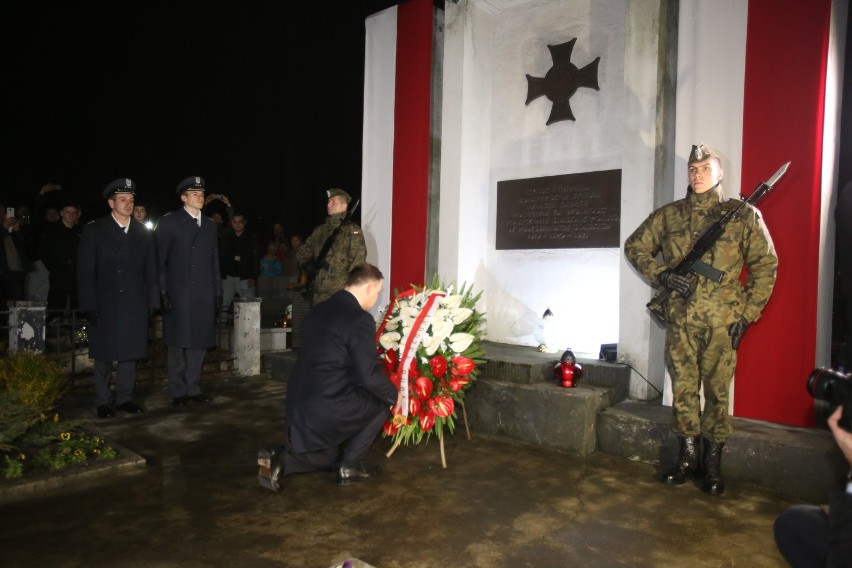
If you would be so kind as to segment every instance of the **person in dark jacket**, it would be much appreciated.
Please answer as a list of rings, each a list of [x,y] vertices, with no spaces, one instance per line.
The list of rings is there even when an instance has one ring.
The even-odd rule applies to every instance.
[[[154,233],[158,256],[158,269],[164,325],[164,339],[168,349],[167,361],[169,384],[174,406],[183,407],[190,401],[201,403],[211,402],[210,397],[201,393],[199,382],[207,349],[216,345],[215,317],[221,305],[222,293],[218,252],[217,227],[211,219],[203,215],[205,183],[202,177],[192,176],[180,181],[176,190],[184,206],[161,217]]]
[[[12,216],[6,216],[6,206],[0,202],[0,311],[6,311],[8,301],[20,301],[25,300],[25,275],[32,267],[31,261],[26,253],[30,245],[26,233],[21,230],[21,221]]]
[[[130,178],[120,178],[107,185],[103,193],[112,212],[87,224],[83,229],[77,254],[77,283],[80,310],[85,313],[89,323],[89,355],[94,361],[95,394],[98,418],[109,418],[115,415],[110,405],[112,398],[109,385],[112,365],[116,361],[115,408],[131,414],[142,413],[143,409],[132,401],[136,377],[136,361],[147,356],[148,344],[148,324],[151,311],[157,307],[159,291],[157,283],[155,251],[151,234],[146,228],[132,218],[132,214],[136,185]]]
[[[219,316],[219,323],[227,323],[233,300],[236,294],[242,299],[256,298],[256,282],[260,265],[258,250],[255,235],[250,232],[246,231],[246,219],[243,214],[237,213],[232,217],[231,222],[232,231],[225,233],[220,236],[219,248],[223,295],[222,307]]]
[[[789,564],[795,568],[807,567],[847,568],[852,566],[852,470],[850,470],[845,488],[831,493],[828,513],[820,506],[803,504],[790,507],[778,516],[774,524],[774,535],[777,547]],[[828,419],[827,423],[837,444],[851,468],[852,466],[852,433],[843,428],[839,423],[844,411],[843,406],[838,406]]]
[[[80,242],[82,227],[78,224],[79,214],[79,207],[73,203],[66,203],[60,210],[60,222],[49,228],[41,237],[39,252],[39,257],[49,272],[49,284],[47,300],[48,310],[54,311],[69,308],[73,310],[78,307],[77,296],[77,252]]]
[[[280,477],[298,473],[323,470],[336,470],[338,484],[344,485],[378,475],[380,468],[366,466],[364,460],[392,407],[399,404],[399,396],[396,388],[383,373],[376,358],[375,323],[368,311],[376,304],[384,276],[375,266],[364,263],[351,270],[345,287],[311,309],[305,317],[302,341],[294,371],[288,385],[287,407],[288,441],[284,447],[271,447],[259,452],[259,481],[262,486],[275,491],[281,490]]]

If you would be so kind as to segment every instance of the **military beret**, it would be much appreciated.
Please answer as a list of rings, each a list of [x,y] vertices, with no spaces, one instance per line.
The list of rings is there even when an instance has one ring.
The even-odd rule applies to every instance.
[[[108,199],[115,194],[122,193],[135,195],[136,184],[131,178],[119,178],[109,183],[105,188],[103,192],[103,198]]]
[[[351,196],[345,191],[341,189],[337,188],[332,188],[327,191],[328,199],[339,196],[345,199],[347,203],[351,202]]]
[[[179,195],[186,191],[191,190],[196,190],[205,191],[205,183],[204,179],[199,176],[190,176],[181,181],[177,186],[176,191]]]
[[[688,164],[704,161],[711,158],[716,158],[720,160],[720,156],[711,148],[703,143],[699,143],[698,145],[693,145],[688,160]]]

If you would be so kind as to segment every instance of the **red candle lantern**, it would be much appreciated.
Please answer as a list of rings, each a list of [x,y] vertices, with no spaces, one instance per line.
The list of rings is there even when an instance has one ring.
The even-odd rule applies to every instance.
[[[563,387],[570,388],[577,386],[576,382],[582,375],[582,365],[576,362],[576,358],[572,351],[568,348],[562,355],[559,362],[554,367],[554,377]]]

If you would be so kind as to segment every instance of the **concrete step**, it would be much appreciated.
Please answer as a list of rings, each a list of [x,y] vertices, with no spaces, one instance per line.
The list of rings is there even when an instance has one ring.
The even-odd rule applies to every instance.
[[[581,359],[584,375],[575,388],[562,388],[553,377],[551,369],[561,354],[546,354],[529,347],[484,342],[487,360],[476,383],[467,394],[465,405],[472,435],[481,434],[501,436],[549,450],[569,452],[584,456],[599,451],[658,466],[659,473],[675,461],[678,441],[671,429],[671,407],[661,405],[661,400],[639,401],[627,399],[630,369],[624,365]],[[826,503],[829,493],[839,487],[849,466],[826,429],[793,427],[763,421],[733,417],[734,432],[723,449],[722,471],[727,484],[752,483],[792,497],[818,503]],[[275,378],[287,381],[298,357],[295,351],[262,354],[262,368]]]

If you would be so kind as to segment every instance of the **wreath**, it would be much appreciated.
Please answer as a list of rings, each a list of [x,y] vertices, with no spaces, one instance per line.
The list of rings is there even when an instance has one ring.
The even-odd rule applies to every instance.
[[[383,436],[393,438],[394,444],[388,456],[401,444],[418,444],[434,435],[440,440],[444,468],[443,439],[445,428],[451,435],[454,431],[458,405],[464,410],[464,396],[476,379],[485,354],[480,344],[484,315],[474,307],[482,295],[472,293],[472,288],[464,285],[457,289],[455,283],[445,287],[436,276],[429,288],[414,287],[397,295],[386,311],[376,333],[378,354],[386,375],[402,394],[402,403],[388,419],[383,428]]]

